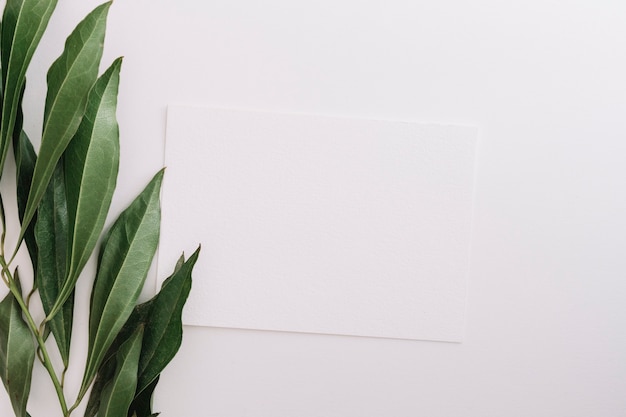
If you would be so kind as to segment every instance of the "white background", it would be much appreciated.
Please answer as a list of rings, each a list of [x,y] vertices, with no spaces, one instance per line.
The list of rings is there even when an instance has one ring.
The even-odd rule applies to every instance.
[[[163,416],[256,417],[370,417],[375,416],[492,417],[622,417],[626,410],[626,147],[626,3],[619,1],[379,0],[258,1],[116,0],[111,12],[105,62],[125,54],[119,109],[123,155],[120,186],[113,209],[122,208],[162,164],[166,104],[173,103],[383,119],[468,124],[481,127],[465,343],[457,344],[187,327],[183,347],[160,383],[155,407]],[[44,86],[44,71],[62,47],[60,39],[96,2],[89,0],[60,0],[57,14],[29,77],[34,88]],[[35,384],[31,408],[33,416],[53,416],[48,382]],[[85,334],[77,323],[74,367],[80,368]],[[28,112],[41,112],[44,95],[28,92]],[[40,119],[30,117],[26,127],[33,136],[39,131]],[[9,415],[6,397],[2,397],[1,415]]]
[[[180,255],[180,248],[201,241],[204,255],[196,262],[194,284],[183,314],[183,323],[190,325],[453,342],[462,342],[464,334],[469,262],[477,129],[459,126],[409,123],[264,112],[247,112],[184,106],[168,106],[165,161],[168,172],[163,184],[161,239],[157,263],[159,271],[173,270]]]

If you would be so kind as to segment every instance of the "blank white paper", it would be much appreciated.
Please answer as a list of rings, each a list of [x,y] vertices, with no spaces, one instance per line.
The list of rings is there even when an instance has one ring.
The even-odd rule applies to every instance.
[[[192,292],[184,312],[184,323],[191,325],[442,341],[462,341],[468,275],[475,151],[478,130],[471,127],[382,121],[177,106],[168,107],[166,150],[166,171],[162,201],[162,232],[158,260],[159,276],[163,279],[171,272],[182,250],[189,256],[199,242],[203,249],[194,271]]]

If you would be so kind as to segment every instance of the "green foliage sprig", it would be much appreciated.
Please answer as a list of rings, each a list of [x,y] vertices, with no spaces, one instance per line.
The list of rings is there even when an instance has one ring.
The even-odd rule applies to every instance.
[[[151,407],[152,396],[161,372],[177,352],[182,339],[181,313],[191,287],[191,275],[199,250],[186,260],[181,257],[173,273],[163,284],[159,293],[146,303],[136,305],[158,245],[160,222],[159,196],[163,175],[161,170],[105,233],[103,231],[117,180],[119,161],[119,131],[116,119],[117,96],[122,58],[115,60],[102,75],[98,75],[110,2],[98,6],[81,21],[67,39],[64,51],[51,65],[47,75],[47,90],[40,146],[37,153],[22,127],[23,119],[21,104],[28,67],[58,0],[7,0],[2,17],[0,34],[1,92],[0,129],[0,173],[4,173],[11,146],[15,160],[19,233],[15,248],[5,248],[6,219],[3,200],[0,194],[0,276],[10,291],[0,303],[0,376],[8,393],[16,417],[30,417],[27,407],[35,358],[44,366],[55,389],[63,416],[68,417],[90,391],[84,417],[154,417]],[[80,387],[72,404],[67,401],[64,383],[70,361],[75,285],[99,242],[100,246],[90,304],[88,334],[88,354]],[[23,290],[15,258],[24,242],[32,264],[32,289],[26,294]],[[45,316],[37,323],[30,304],[33,294],[38,294]],[[63,364],[54,364],[50,357],[50,349],[57,349]]]

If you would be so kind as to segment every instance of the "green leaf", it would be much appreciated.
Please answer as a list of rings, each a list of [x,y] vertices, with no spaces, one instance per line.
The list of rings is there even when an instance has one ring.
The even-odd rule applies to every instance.
[[[131,337],[121,345],[116,355],[116,368],[112,379],[102,390],[98,417],[121,417],[126,416],[130,405],[134,397],[137,380],[137,369],[142,342],[143,328],[141,327],[136,330]]]
[[[95,380],[91,390],[89,400],[83,417],[94,417],[97,415],[101,405],[102,393],[105,387],[110,383],[114,376],[117,364],[116,355],[119,349],[119,345],[115,347],[113,354],[101,367]],[[158,378],[138,396],[134,398],[128,410],[128,416],[145,417],[154,417],[160,414],[151,412],[153,394],[159,379]]]
[[[29,224],[45,191],[59,159],[81,123],[89,92],[97,78],[105,32],[107,15],[111,2],[99,6],[83,19],[67,39],[63,53],[51,66],[47,74],[48,88],[44,113],[44,123],[40,149],[22,225],[23,231]]]
[[[38,254],[36,280],[45,314],[49,314],[64,283],[67,271],[68,225],[68,216],[63,167],[62,163],[58,163],[51,181],[38,209],[38,219],[35,226],[35,235],[38,247]],[[54,336],[65,367],[69,365],[69,355],[73,317],[74,294],[72,293],[61,309],[48,324]]]
[[[88,388],[112,343],[132,312],[140,293],[158,245],[160,222],[159,194],[164,171],[160,171],[115,222],[102,245],[98,269],[92,293],[90,309],[88,360],[81,389],[81,394]]]
[[[150,312],[151,302],[146,302],[135,307],[129,318],[111,345],[106,355],[103,363],[100,367],[93,385],[84,417],[95,417],[100,406],[101,393],[105,385],[112,379],[116,364],[116,355],[122,343],[129,339],[138,328],[145,328],[147,316]],[[136,407],[143,409],[146,407],[145,401],[149,402],[148,406],[150,406],[151,400],[151,393],[148,392],[149,389],[145,389],[139,396],[135,397],[129,409],[129,415],[133,415]],[[153,389],[155,389],[158,379],[153,382]],[[141,416],[137,412],[137,417]],[[135,405],[138,400],[140,403]]]
[[[100,407],[102,395],[102,392],[106,385],[110,383],[114,376],[117,362],[115,356],[119,348],[118,344],[112,356],[105,361],[100,368],[91,390],[88,402],[85,410],[84,417],[92,417],[96,416]]]
[[[23,130],[23,111],[22,107],[23,97],[25,90],[25,85],[24,83],[19,99],[12,140],[14,155],[16,163],[17,179],[17,193],[18,213],[21,222],[24,213],[33,172],[36,161],[36,155],[33,146]],[[21,176],[19,170],[23,171]]]
[[[142,351],[139,367],[139,377],[136,394],[140,395],[158,376],[175,355],[182,343],[182,311],[191,287],[191,274],[198,257],[200,249],[199,247],[190,258],[182,264],[178,264],[173,274],[165,280],[158,294],[148,301],[136,307],[121,333],[125,337],[134,329],[141,326],[145,327]]]
[[[36,155],[33,147],[26,133],[22,131],[19,137],[14,144],[14,154],[16,162],[17,195],[18,211],[21,221],[23,218],[24,210],[26,205],[28,193],[36,160]],[[37,249],[34,234],[34,225],[32,221],[31,224],[24,230],[24,239],[34,268],[36,269]],[[36,221],[36,214],[33,220]]]
[[[65,152],[64,163],[68,207],[70,246],[68,272],[67,277],[55,303],[47,317],[48,321],[55,315],[73,291],[79,275],[90,256],[97,242],[103,227],[115,188],[119,163],[119,128],[115,117],[121,58],[118,58],[96,82],[90,93],[84,117],[75,135]]]
[[[91,389],[88,403],[83,417],[92,417],[96,416],[100,407],[103,389],[113,379],[117,363],[116,356],[121,344],[130,338],[140,327],[134,325],[134,331],[124,334],[124,338],[120,332],[120,334],[107,354],[107,358],[99,370],[97,376]],[[148,417],[154,415],[151,410],[152,398],[153,393],[159,378],[156,378],[140,395],[134,398],[128,411],[128,415],[136,414],[139,417]]]
[[[159,375],[151,383],[149,386],[142,390],[140,394],[136,396],[130,406],[128,415],[134,415],[137,417],[150,417],[158,415],[160,413],[152,413],[152,400],[155,388],[159,380]]]
[[[176,354],[182,342],[182,310],[191,288],[191,274],[198,257],[200,249],[199,247],[190,258],[171,276],[164,282],[159,293],[153,298],[145,326],[144,341],[139,367],[139,377],[136,392],[141,393],[161,372]]]
[[[89,403],[94,404],[98,395],[93,393],[100,391],[107,379],[111,377],[111,364],[120,345],[126,340],[139,328],[144,328],[142,352],[140,360],[139,379],[135,398],[129,410],[129,415],[135,415],[139,417],[150,417],[156,415],[151,412],[151,398],[158,381],[160,373],[175,355],[179,348],[182,340],[182,323],[181,319],[182,311],[191,287],[191,274],[199,253],[199,248],[186,263],[181,256],[173,273],[163,284],[160,292],[148,301],[135,307],[132,313],[108,351],[105,361],[100,369],[90,397]],[[88,405],[91,412],[85,414],[85,417],[94,417],[93,408]]]
[[[57,0],[7,0],[4,10],[0,36],[1,63],[3,92],[2,105],[2,110],[0,118],[0,173],[2,171],[13,132],[21,93],[25,80],[25,74],[37,46],[46,28],[52,13],[57,4]]]
[[[27,416],[26,407],[30,390],[35,351],[35,345],[30,331],[21,314],[21,310],[16,299],[10,291],[0,304],[0,375],[11,400],[16,417],[22,417]],[[19,289],[19,283],[16,271],[15,278]]]
[[[37,157],[33,147],[26,133],[22,130],[23,124],[23,114],[21,105],[25,88],[22,87],[14,129],[13,138],[13,149],[16,166],[17,200],[19,218],[21,223],[23,219],[35,165]],[[26,228],[24,232],[24,238],[34,270],[36,271],[37,253],[37,248],[34,235],[34,221],[36,221],[36,213],[32,221]]]

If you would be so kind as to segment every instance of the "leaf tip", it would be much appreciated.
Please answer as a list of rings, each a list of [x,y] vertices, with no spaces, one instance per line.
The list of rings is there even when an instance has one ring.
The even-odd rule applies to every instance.
[[[151,183],[156,184],[158,187],[160,189],[164,175],[164,168],[163,168],[157,172],[153,177],[151,181]]]

